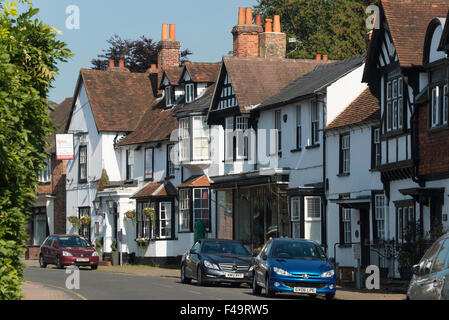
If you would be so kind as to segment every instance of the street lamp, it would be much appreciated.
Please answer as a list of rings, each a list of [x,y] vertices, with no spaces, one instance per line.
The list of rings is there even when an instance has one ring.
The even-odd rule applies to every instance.
[[[95,210],[98,211],[100,208],[101,204],[100,200],[94,200],[93,202]]]
[[[114,200],[107,200],[106,203],[107,201],[107,205],[109,209],[109,210],[113,210],[115,202]]]

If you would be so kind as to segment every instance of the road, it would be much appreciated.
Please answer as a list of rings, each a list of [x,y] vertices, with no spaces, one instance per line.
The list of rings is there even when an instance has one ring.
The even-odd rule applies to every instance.
[[[88,269],[80,269],[80,289],[72,291],[81,299],[94,300],[262,300],[266,299],[265,297],[252,295],[250,288],[246,285],[239,288],[233,288],[227,285],[212,285],[204,287],[197,286],[195,280],[190,284],[182,284],[178,278],[169,278],[131,275],[106,272],[92,271]],[[69,274],[66,274],[66,270],[56,269],[52,267],[48,267],[44,269],[32,267],[28,267],[24,271],[27,281],[35,282],[53,287],[62,288],[66,289],[66,280]],[[290,299],[307,298],[295,295],[279,295],[280,299],[285,298]]]

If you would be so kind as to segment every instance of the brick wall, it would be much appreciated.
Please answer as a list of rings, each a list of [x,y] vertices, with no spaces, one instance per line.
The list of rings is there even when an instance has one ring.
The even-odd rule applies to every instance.
[[[158,44],[158,68],[167,67],[175,67],[179,66],[180,62],[180,42],[176,40],[161,40]]]
[[[237,25],[232,29],[233,39],[233,55],[237,57],[259,57],[259,35],[263,30],[262,26],[254,25]]]
[[[286,34],[284,33],[265,32],[260,34],[259,41],[259,53],[260,57],[265,58],[276,58],[280,59],[285,58],[286,54]]]
[[[420,161],[419,168],[419,176],[449,173],[449,128],[447,128],[430,131],[428,124],[428,104],[419,108],[419,114],[418,112],[419,122],[418,132],[419,154]]]

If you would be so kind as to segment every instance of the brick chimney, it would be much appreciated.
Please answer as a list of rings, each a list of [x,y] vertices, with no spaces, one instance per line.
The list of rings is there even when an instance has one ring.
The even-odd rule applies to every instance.
[[[265,28],[264,32],[259,34],[259,53],[260,57],[265,58],[284,59],[286,56],[286,34],[281,32],[280,19],[280,15],[275,15],[273,19],[265,19]]]
[[[175,29],[175,25],[171,23],[169,28],[168,24],[162,24],[162,36],[157,46],[158,54],[158,68],[161,69],[165,67],[176,67],[180,65],[180,42],[176,40]]]
[[[109,68],[107,69],[108,71],[123,72],[129,72],[131,71],[127,68],[126,68],[124,59],[120,59],[118,62],[118,66],[119,67],[115,66],[115,61],[112,59],[110,59],[109,62]]]
[[[253,24],[252,12],[252,8],[239,8],[238,24],[232,28],[233,40],[233,55],[237,57],[259,57],[259,35],[263,30],[262,26]]]

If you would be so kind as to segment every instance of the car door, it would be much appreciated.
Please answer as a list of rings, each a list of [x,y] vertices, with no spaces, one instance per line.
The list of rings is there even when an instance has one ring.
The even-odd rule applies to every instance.
[[[439,252],[434,262],[432,267],[432,271],[435,275],[433,282],[432,295],[428,298],[438,300],[442,299],[446,299],[445,293],[447,286],[446,282],[449,277],[449,271],[447,267],[447,259],[449,255],[449,239],[445,239]]]
[[[186,257],[186,274],[190,277],[196,277],[196,271],[198,260],[198,254],[200,252],[201,248],[201,242],[197,241],[191,249],[187,252]],[[198,253],[193,253],[192,254],[192,249],[193,250]]]
[[[43,258],[44,262],[48,261],[48,248],[50,241],[51,237],[50,236],[46,238],[46,239],[43,243],[40,249],[40,253]]]
[[[268,263],[268,259],[264,260],[264,256],[268,256],[269,250],[271,246],[272,241],[268,241],[262,249],[256,259],[255,272],[254,277],[255,275],[255,280],[257,284],[264,286],[265,282],[266,273],[268,272],[269,267]]]
[[[438,290],[437,275],[436,269],[434,268],[435,262],[437,257],[440,252],[443,245],[444,239],[436,242],[432,246],[426,253],[420,263],[420,273],[415,282],[415,287],[414,298],[420,300],[429,300],[436,299],[437,291]]]

